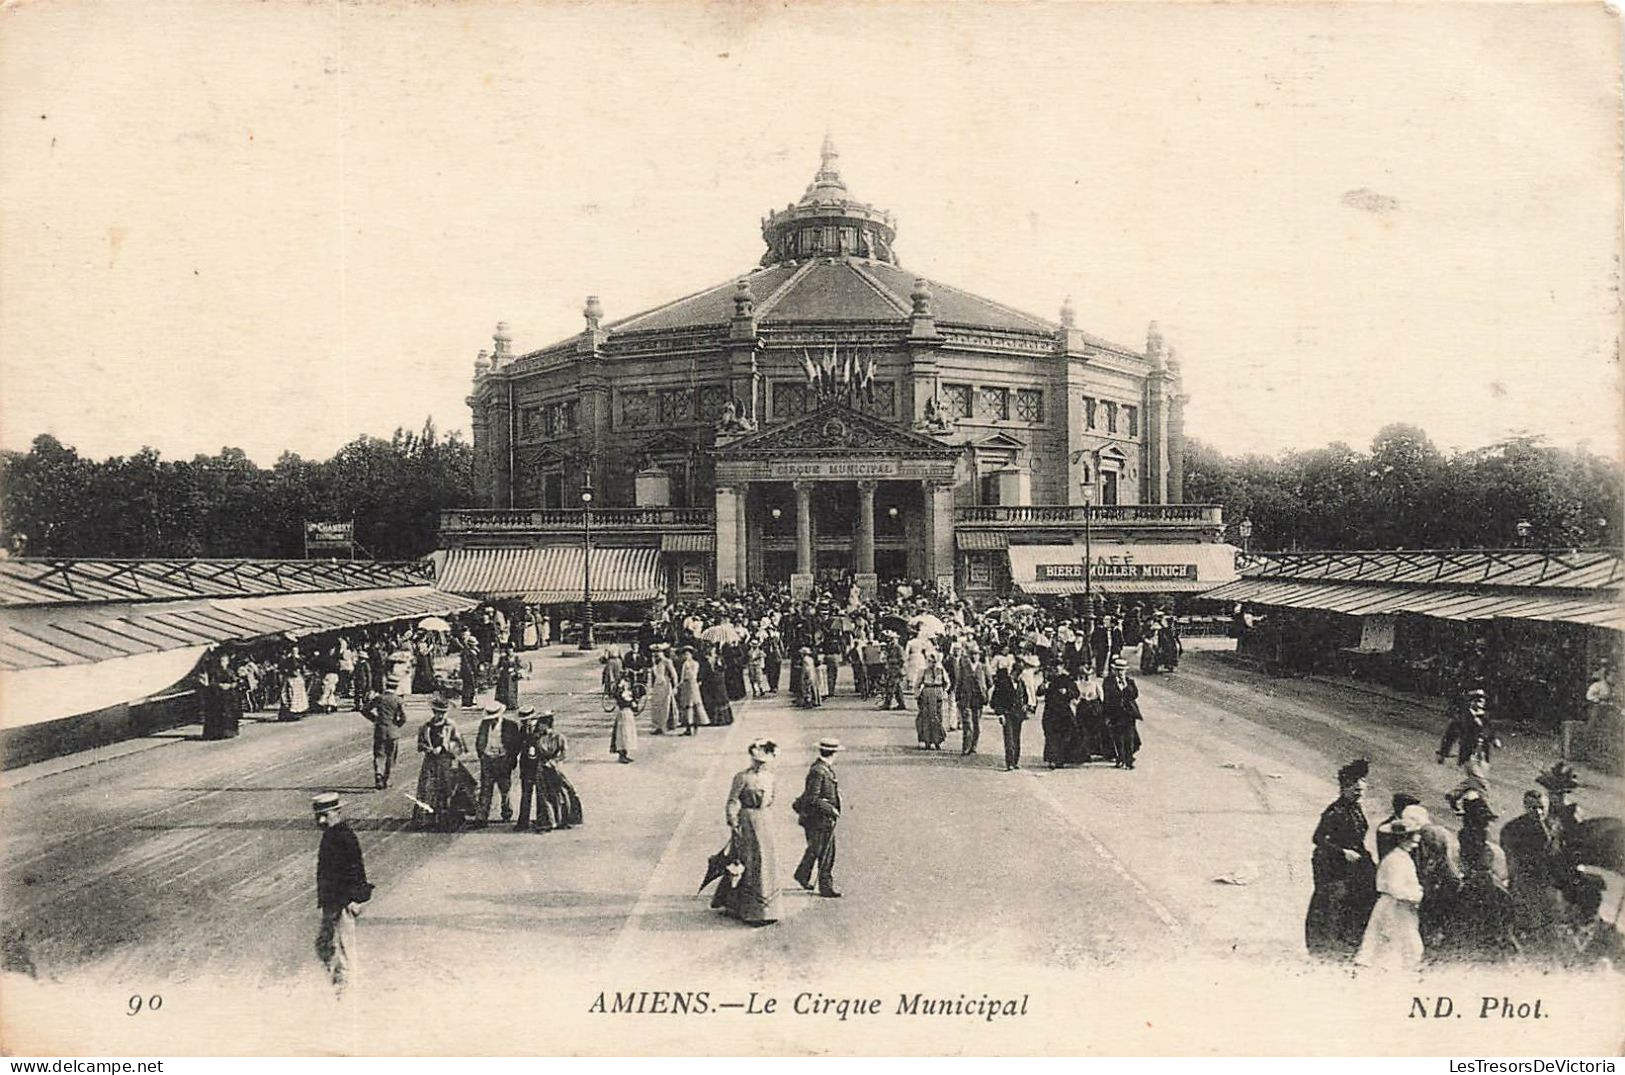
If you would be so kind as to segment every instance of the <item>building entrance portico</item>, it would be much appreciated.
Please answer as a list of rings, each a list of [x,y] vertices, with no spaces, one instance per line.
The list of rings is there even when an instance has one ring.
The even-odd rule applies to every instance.
[[[884,573],[926,578],[953,570],[952,497],[959,451],[933,438],[899,430],[835,402],[786,425],[719,443],[716,454],[718,587],[780,582],[825,571],[849,573],[860,582]]]

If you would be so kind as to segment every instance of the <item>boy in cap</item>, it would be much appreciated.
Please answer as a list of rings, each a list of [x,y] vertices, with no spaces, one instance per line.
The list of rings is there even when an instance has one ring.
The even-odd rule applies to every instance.
[[[312,801],[315,823],[323,831],[317,860],[317,896],[322,918],[315,946],[337,996],[342,996],[355,967],[355,922],[359,904],[371,899],[373,887],[367,880],[362,852],[357,837],[342,817],[340,797],[332,791],[316,795]]]

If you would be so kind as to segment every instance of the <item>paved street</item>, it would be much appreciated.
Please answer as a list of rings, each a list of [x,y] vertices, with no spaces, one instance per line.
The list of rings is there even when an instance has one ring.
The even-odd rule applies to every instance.
[[[591,691],[598,664],[557,650],[537,655],[526,701],[555,707],[571,744],[568,769],[585,802],[586,827],[544,835],[516,834],[503,825],[451,836],[407,829],[417,764],[408,739],[395,789],[371,790],[369,724],[347,711],[290,725],[248,722],[240,739],[214,744],[180,737],[84,767],[42,766],[7,774],[4,876],[8,964],[30,959],[44,980],[91,983],[113,996],[212,982],[320,993],[311,943],[315,928],[313,792],[341,790],[379,891],[360,921],[365,980],[375,987],[471,991],[519,977],[604,979],[597,988],[686,989],[698,965],[748,981],[835,981],[856,968],[975,966],[982,973],[1151,968],[1173,960],[1302,968],[1301,916],[1309,893],[1309,832],[1335,790],[1334,769],[1359,753],[1373,759],[1372,822],[1396,787],[1420,789],[1437,812],[1457,773],[1432,761],[1439,713],[1322,682],[1269,680],[1214,653],[1193,653],[1174,676],[1141,676],[1146,746],[1138,769],[1045,770],[1039,722],[1028,723],[1025,771],[1003,772],[997,720],[988,720],[979,756],[960,759],[956,734],[941,754],[915,748],[911,713],[879,711],[848,691],[814,713],[790,709],[778,697],[743,703],[733,727],[705,729],[695,738],[643,735],[635,764],[621,766],[607,750],[608,720]],[[778,741],[778,838],[786,888],[781,923],[758,931],[719,916],[694,892],[707,857],[726,841],[722,805],[754,736]],[[841,737],[840,901],[801,892],[787,876],[803,844],[789,807],[819,737]],[[1508,808],[1547,755],[1546,742],[1513,742],[1495,769]],[[923,979],[957,994],[984,987]],[[454,711],[471,746],[475,717]],[[427,714],[426,699],[412,700],[412,728]]]

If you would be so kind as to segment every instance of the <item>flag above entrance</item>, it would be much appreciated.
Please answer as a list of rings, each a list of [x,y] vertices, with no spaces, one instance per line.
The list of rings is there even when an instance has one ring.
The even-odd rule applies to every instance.
[[[1225,543],[1146,543],[1134,545],[1096,542],[1090,548],[1092,564],[1088,572],[1088,588],[1099,593],[1197,593],[1236,580],[1235,548]],[[1009,550],[1012,583],[1028,595],[1082,593],[1085,589],[1085,547],[1081,544],[1059,545],[1010,545]]]

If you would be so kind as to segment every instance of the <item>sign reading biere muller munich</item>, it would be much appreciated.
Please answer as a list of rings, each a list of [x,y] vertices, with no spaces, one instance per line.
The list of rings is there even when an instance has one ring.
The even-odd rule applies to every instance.
[[[1197,565],[1193,563],[1179,564],[1097,562],[1090,566],[1088,577],[1093,580],[1114,581],[1135,581],[1194,580],[1198,578]],[[1042,564],[1036,565],[1035,579],[1041,581],[1081,579],[1085,577],[1085,563]]]

